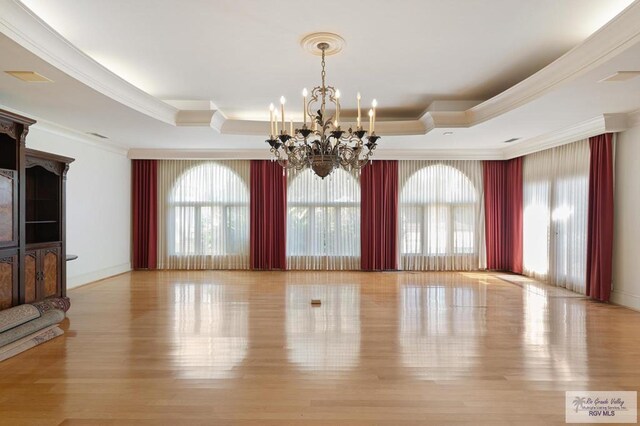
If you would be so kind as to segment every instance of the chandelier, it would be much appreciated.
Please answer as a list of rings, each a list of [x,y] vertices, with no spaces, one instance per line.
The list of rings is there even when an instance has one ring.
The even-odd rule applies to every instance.
[[[333,41],[342,39],[335,34],[322,33],[310,35],[303,40],[321,40],[313,46],[320,51],[321,61],[321,86],[314,87],[309,95],[306,88],[302,91],[303,103],[303,126],[294,130],[293,119],[287,129],[285,118],[285,97],[280,97],[280,118],[273,104],[270,105],[270,136],[266,142],[271,146],[270,151],[281,166],[287,169],[301,170],[308,167],[312,169],[316,175],[323,179],[340,166],[347,171],[359,170],[368,163],[380,137],[375,134],[375,125],[377,101],[373,99],[372,107],[369,111],[369,128],[368,132],[362,127],[360,100],[360,93],[357,94],[357,118],[355,130],[349,127],[347,131],[342,130],[340,118],[340,91],[331,86],[326,86],[325,55],[336,52],[335,45],[329,44]],[[281,122],[281,128],[277,127]]]

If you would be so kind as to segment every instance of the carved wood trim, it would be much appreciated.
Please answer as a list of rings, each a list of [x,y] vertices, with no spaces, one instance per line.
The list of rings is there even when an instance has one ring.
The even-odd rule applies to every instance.
[[[15,264],[16,260],[16,257],[17,256],[13,255],[11,256],[0,258],[0,263]]]
[[[27,135],[29,132],[29,127],[25,126],[24,125],[22,133],[20,137],[20,143],[24,148],[26,145],[26,139]]]
[[[0,121],[0,133],[4,133],[7,134],[17,141],[18,139],[18,125],[15,123],[9,123],[4,121]]]
[[[12,180],[16,178],[15,177],[16,171],[12,170],[0,169],[0,175]]]
[[[43,159],[32,157],[26,157],[25,168],[31,168],[36,166],[40,166],[53,173],[60,176],[63,172],[62,168],[60,163],[51,160]]]

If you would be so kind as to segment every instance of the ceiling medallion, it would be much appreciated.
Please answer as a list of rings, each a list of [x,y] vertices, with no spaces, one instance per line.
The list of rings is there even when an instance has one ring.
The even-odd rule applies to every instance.
[[[318,176],[324,179],[338,166],[346,170],[359,170],[368,163],[380,137],[375,134],[376,111],[377,103],[374,98],[369,114],[369,131],[364,130],[361,120],[360,93],[357,94],[357,119],[355,131],[350,127],[345,133],[340,126],[340,91],[331,86],[326,86],[325,57],[339,52],[344,47],[344,41],[340,36],[330,33],[314,33],[305,37],[301,43],[304,48],[322,57],[321,86],[314,87],[309,95],[306,88],[302,90],[303,104],[303,127],[294,129],[292,120],[287,130],[285,115],[285,97],[280,97],[280,116],[272,103],[270,107],[270,135],[267,141],[271,147],[270,151],[281,166],[287,169],[301,170],[307,167],[311,168]],[[330,109],[327,113],[328,102]]]

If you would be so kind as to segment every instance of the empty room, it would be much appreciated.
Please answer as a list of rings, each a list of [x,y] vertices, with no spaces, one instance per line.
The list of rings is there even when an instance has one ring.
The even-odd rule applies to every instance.
[[[640,0],[329,0],[322,2],[235,0],[0,0],[0,425],[487,425],[637,424],[640,367]]]

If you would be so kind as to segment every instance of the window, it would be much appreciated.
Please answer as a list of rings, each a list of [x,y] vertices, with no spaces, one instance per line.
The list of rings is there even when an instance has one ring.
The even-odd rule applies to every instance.
[[[480,237],[484,238],[483,228],[484,224],[479,220],[482,215],[482,197],[469,176],[473,176],[475,181],[481,185],[482,167],[480,162],[446,162],[402,161],[400,165],[400,175],[401,189],[399,201],[399,231],[401,260],[404,269],[479,269]],[[460,167],[469,169],[465,174],[459,167],[455,167],[456,163],[466,163]]]
[[[287,252],[289,269],[358,269],[360,252],[360,188],[357,179],[349,173],[341,169],[337,169],[328,177],[323,180],[315,176],[309,168],[290,175],[287,196]]]
[[[174,268],[215,269],[243,269],[248,267],[249,239],[249,192],[247,184],[249,170],[248,162],[180,161],[167,161],[160,163],[161,182],[165,182],[166,186],[164,221],[166,228],[165,249],[167,256],[165,267]]]
[[[587,141],[580,141],[525,156],[523,168],[523,268],[525,274],[583,294],[586,292],[586,260],[589,174],[589,147]]]

